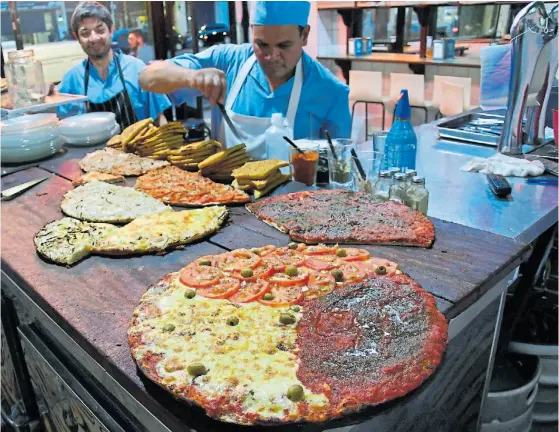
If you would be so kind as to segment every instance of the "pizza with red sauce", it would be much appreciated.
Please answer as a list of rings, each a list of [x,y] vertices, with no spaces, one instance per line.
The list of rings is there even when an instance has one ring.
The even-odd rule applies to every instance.
[[[226,422],[247,425],[326,421],[402,396],[420,386],[434,371],[441,361],[447,342],[447,322],[436,306],[435,299],[413,280],[401,272],[395,263],[372,256],[365,249],[322,245],[291,244],[280,248],[272,246],[202,257],[190,263],[177,273],[170,274],[148,289],[135,310],[128,332],[129,343],[133,357],[145,375],[180,399],[200,405],[210,417]]]
[[[323,242],[353,244],[379,244],[430,247],[435,239],[435,231],[433,223],[421,213],[395,201],[377,202],[369,194],[344,190],[321,190],[291,193],[260,200],[246,205],[247,209],[261,220],[283,232],[288,233],[291,239],[309,244],[314,244]]]

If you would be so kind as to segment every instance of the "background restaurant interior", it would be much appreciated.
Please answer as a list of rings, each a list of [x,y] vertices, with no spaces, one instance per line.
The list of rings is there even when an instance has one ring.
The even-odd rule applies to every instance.
[[[558,142],[558,5],[555,1],[322,1],[298,2],[212,1],[4,1],[0,2],[2,77],[0,144],[2,204],[2,354],[1,429],[8,431],[254,431],[271,422],[270,431],[418,431],[545,432],[558,429]],[[220,321],[227,332],[239,331],[246,347],[214,333],[203,338],[198,320],[217,326],[212,320],[233,303],[236,309]],[[175,293],[153,305],[173,271]],[[370,282],[370,293],[358,296],[347,287]],[[183,319],[188,304],[198,304],[198,315]],[[205,283],[207,267],[221,275]],[[324,299],[338,300],[334,309]]]

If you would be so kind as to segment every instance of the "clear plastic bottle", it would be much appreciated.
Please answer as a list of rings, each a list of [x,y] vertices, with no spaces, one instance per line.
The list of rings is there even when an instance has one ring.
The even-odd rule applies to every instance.
[[[287,142],[283,139],[283,135],[293,139],[293,131],[290,127],[286,126],[281,113],[274,113],[271,117],[271,125],[265,132],[266,154],[266,159],[276,159],[290,161],[291,148]],[[281,170],[283,174],[289,174],[289,167],[283,167]]]
[[[379,177],[374,186],[374,193],[373,195],[376,200],[381,201],[387,201],[389,198],[389,194],[392,178],[390,171],[380,171]]]
[[[425,178],[416,176],[412,180],[412,184],[411,188],[407,192],[408,202],[408,206],[413,209],[419,211],[424,214],[427,214],[428,208],[429,197],[429,193],[425,186]]]
[[[389,199],[392,200],[403,203],[406,203],[407,199],[406,176],[404,173],[399,173],[394,175],[394,183],[390,186],[389,195]]]

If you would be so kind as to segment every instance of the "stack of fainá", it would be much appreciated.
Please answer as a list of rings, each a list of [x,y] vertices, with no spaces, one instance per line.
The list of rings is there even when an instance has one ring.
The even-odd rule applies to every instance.
[[[153,119],[149,118],[133,124],[126,128],[121,134],[114,137],[107,143],[107,146],[144,157],[166,160],[168,151],[179,148],[184,145],[184,135],[187,131],[180,122],[170,122],[157,128],[153,123]]]
[[[177,149],[166,151],[166,159],[173,165],[189,171],[198,171],[198,164],[222,149],[221,144],[217,141],[209,139],[202,141],[184,145]]]
[[[203,176],[208,177],[215,181],[226,181],[228,182],[232,180],[232,172],[243,165],[250,160],[250,155],[247,153],[245,144],[239,144],[221,151],[207,158],[197,165]]]
[[[232,175],[235,179],[232,184],[236,188],[247,192],[252,190],[255,198],[258,199],[267,194],[275,188],[280,185],[291,179],[290,174],[283,174],[279,169],[290,165],[287,161],[275,159],[268,160],[248,162],[241,167],[233,171]]]

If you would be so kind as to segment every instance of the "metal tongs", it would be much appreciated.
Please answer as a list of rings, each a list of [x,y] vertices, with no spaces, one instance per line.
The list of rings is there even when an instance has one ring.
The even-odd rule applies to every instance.
[[[239,143],[243,143],[245,139],[243,139],[231,120],[223,104],[219,103],[217,105],[219,108],[221,112],[223,118],[227,124],[231,131],[235,136],[238,139]]]
[[[33,180],[7,189],[1,192],[1,197],[2,201],[11,199],[23,193],[38,184],[49,178],[51,176],[47,176],[42,178]]]

